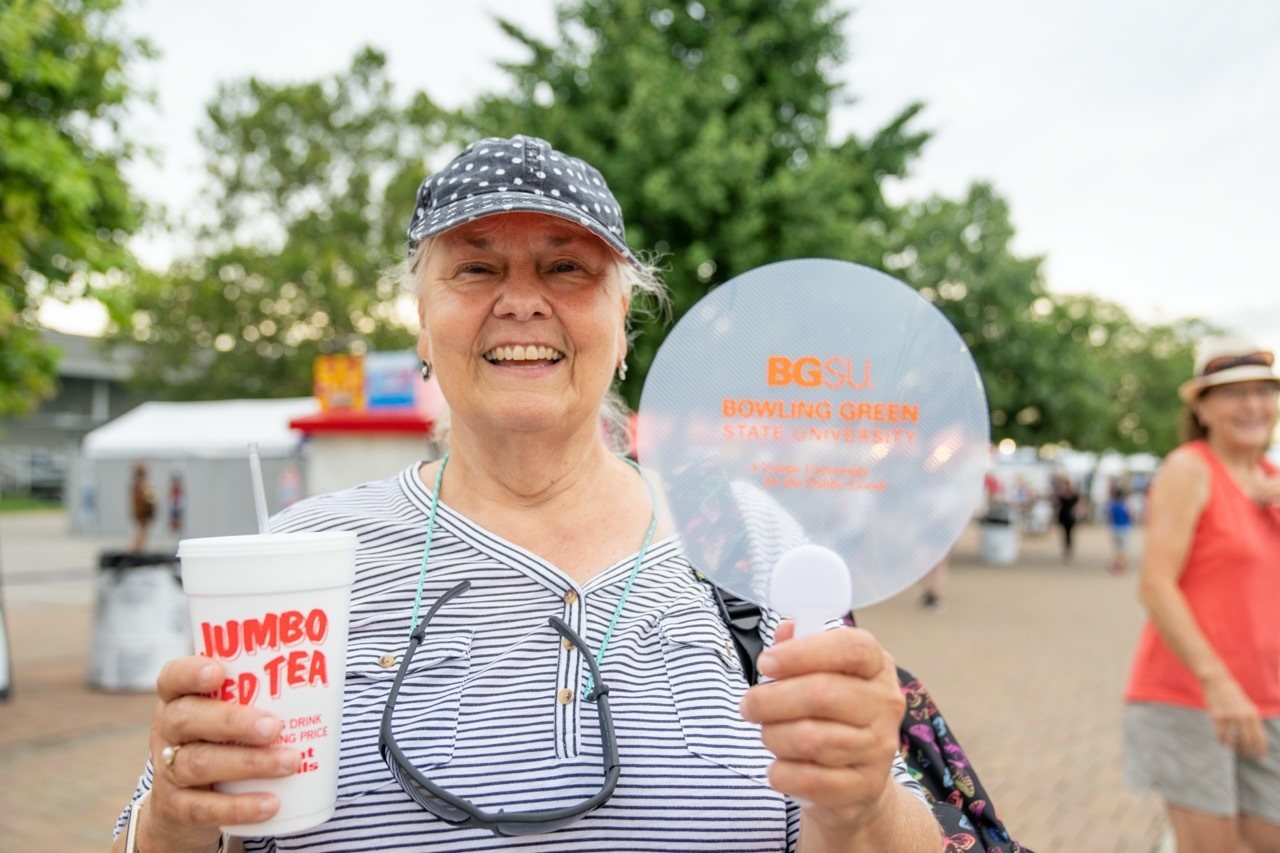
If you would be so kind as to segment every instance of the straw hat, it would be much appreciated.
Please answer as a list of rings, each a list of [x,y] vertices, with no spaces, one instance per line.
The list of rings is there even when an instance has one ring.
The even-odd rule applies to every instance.
[[[1180,386],[1178,392],[1181,399],[1188,404],[1193,403],[1206,388],[1220,385],[1253,381],[1269,381],[1280,384],[1280,377],[1273,368],[1275,354],[1261,348],[1250,340],[1234,336],[1215,336],[1203,339],[1196,348],[1195,375]]]

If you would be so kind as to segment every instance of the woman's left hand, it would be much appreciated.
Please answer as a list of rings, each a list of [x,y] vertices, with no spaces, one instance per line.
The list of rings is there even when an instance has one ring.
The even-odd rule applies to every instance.
[[[744,719],[761,724],[763,744],[777,757],[769,771],[770,786],[807,804],[806,815],[829,830],[856,833],[892,803],[898,786],[891,781],[891,767],[899,745],[899,729],[905,706],[893,659],[865,629],[841,628],[794,640],[794,623],[784,621],[777,630],[775,645],[761,654],[757,663],[760,674],[776,680],[752,686],[742,700],[741,709]]]
[[[1270,475],[1262,478],[1259,484],[1257,495],[1258,502],[1264,506],[1274,507],[1280,507],[1280,475]]]

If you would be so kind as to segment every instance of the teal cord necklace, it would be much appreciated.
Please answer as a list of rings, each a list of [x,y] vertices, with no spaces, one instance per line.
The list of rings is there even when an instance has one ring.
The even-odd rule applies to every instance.
[[[434,484],[432,496],[429,509],[428,522],[415,599],[410,626],[410,636],[417,627],[426,571],[432,544],[436,517],[443,475],[449,458],[449,454],[447,450],[441,458]]]
[[[651,504],[650,521],[643,542],[603,636],[600,647],[595,657],[597,667],[601,664],[623,609],[632,589],[635,580],[642,566],[657,526],[656,509],[656,499],[651,486],[636,463],[624,456],[618,457],[637,470],[648,491]],[[449,458],[448,451],[442,456],[435,479],[429,510],[425,542],[410,625],[410,635],[417,626],[429,558],[432,544],[443,475]],[[585,678],[581,695],[589,695],[594,685],[589,671]]]

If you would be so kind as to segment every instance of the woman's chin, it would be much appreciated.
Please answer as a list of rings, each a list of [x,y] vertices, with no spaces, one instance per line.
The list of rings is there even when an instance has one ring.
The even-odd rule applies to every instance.
[[[473,425],[473,430],[482,437],[487,436],[501,440],[506,440],[518,436],[531,438],[559,436],[577,420],[571,410],[553,400],[540,399],[534,394],[532,399],[514,400],[483,413],[474,419],[466,419]],[[594,418],[596,413],[592,412],[587,417]]]
[[[1260,447],[1264,449],[1270,446],[1275,425],[1239,425],[1225,430],[1226,436],[1234,443],[1243,447]]]

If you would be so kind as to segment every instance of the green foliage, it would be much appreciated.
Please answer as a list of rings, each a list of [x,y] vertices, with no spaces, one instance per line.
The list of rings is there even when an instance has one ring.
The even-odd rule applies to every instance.
[[[964,336],[983,375],[991,404],[993,435],[1035,445],[1065,441],[1086,449],[1168,450],[1177,404],[1173,391],[1188,354],[1187,328],[1141,329],[1116,305],[1098,300],[1055,297],[1043,285],[1040,258],[1019,256],[1011,247],[1014,230],[1007,203],[987,184],[975,184],[962,199],[931,198],[896,209],[881,194],[884,179],[903,176],[929,136],[913,126],[921,106],[913,103],[869,138],[830,139],[829,112],[845,99],[831,73],[844,60],[843,13],[824,0],[579,0],[560,6],[556,42],[541,43],[507,21],[502,28],[528,51],[528,59],[506,65],[513,81],[511,92],[483,99],[466,115],[477,135],[537,134],[593,163],[607,176],[626,214],[630,244],[666,257],[676,319],[714,284],[769,261],[808,256],[838,257],[879,267],[906,281],[943,310]],[[636,341],[625,391],[633,405],[666,327],[651,322]]]
[[[1105,398],[1109,403],[1107,422],[1114,430],[1103,446],[1126,452],[1149,452],[1162,456],[1179,444],[1178,415],[1181,405],[1176,395],[1176,388],[1193,373],[1194,342],[1208,334],[1222,331],[1192,317],[1167,324],[1142,326],[1131,321],[1120,324],[1101,340],[1095,331],[1090,340],[1096,358],[1102,361],[1107,372]]]
[[[879,188],[885,176],[902,176],[928,136],[910,126],[920,106],[911,105],[868,140],[853,135],[830,143],[829,114],[841,97],[833,73],[844,57],[843,14],[826,0],[710,0],[692,3],[659,0],[580,0],[560,7],[557,44],[542,43],[507,22],[502,27],[529,51],[529,60],[506,65],[514,80],[511,93],[482,99],[467,115],[476,135],[534,134],[596,165],[607,177],[626,215],[630,245],[665,257],[676,319],[715,283],[765,263],[793,257],[824,256],[879,263],[888,207]],[[652,323],[642,328],[632,350],[625,392],[633,405],[666,326]]]
[[[63,510],[62,501],[37,498],[5,496],[0,494],[0,514],[37,511],[46,511],[50,512]]]
[[[317,82],[277,85],[254,79],[223,85],[208,109],[208,124],[200,136],[208,154],[210,186],[200,205],[213,215],[200,225],[199,251],[164,273],[142,276],[134,293],[124,337],[146,344],[150,354],[137,379],[156,394],[183,399],[304,395],[310,393],[313,358],[323,353],[411,347],[414,337],[400,316],[404,306],[393,284],[379,273],[404,252],[404,233],[425,156],[442,139],[447,116],[422,95],[405,107],[395,104],[383,54],[367,49],[358,54],[347,71]]]
[[[556,39],[542,43],[508,22],[499,23],[528,57],[506,65],[512,86],[452,116],[421,93],[406,107],[396,106],[381,54],[360,52],[348,71],[320,81],[283,86],[251,80],[225,85],[213,103],[202,139],[209,153],[210,186],[196,253],[162,274],[143,273],[128,304],[125,337],[148,344],[143,379],[154,392],[180,398],[306,394],[316,353],[409,346],[413,337],[397,320],[397,295],[378,272],[403,252],[403,231],[427,154],[443,145],[485,135],[536,134],[593,163],[608,177],[627,217],[629,243],[663,261],[677,318],[715,284],[767,262],[806,256],[839,257],[881,268],[909,283],[946,313],[969,345],[987,384],[994,436],[1034,445],[1065,442],[1082,449],[1165,452],[1175,444],[1176,385],[1190,370],[1190,343],[1203,327],[1193,321],[1144,329],[1113,303],[1091,297],[1055,295],[1044,286],[1040,259],[1015,253],[1010,208],[992,187],[978,182],[961,199],[935,197],[897,207],[884,199],[882,184],[905,174],[929,138],[916,124],[922,106],[912,103],[874,134],[832,139],[831,109],[847,100],[833,74],[845,57],[844,17],[831,0],[568,0],[559,7]],[[625,393],[634,405],[666,326],[651,321],[637,331]]]
[[[1043,286],[1040,257],[1019,258],[1010,245],[1014,234],[1008,206],[989,185],[978,183],[959,201],[935,196],[906,206],[889,238],[893,248],[885,257],[885,269],[911,285],[941,309],[959,330],[982,373],[991,411],[993,440],[1006,438],[1034,446],[1065,441],[1078,449],[1165,453],[1176,445],[1177,383],[1191,373],[1191,342],[1202,326],[1190,320],[1174,326],[1141,327],[1119,305],[1094,297],[1052,295]]]
[[[0,5],[0,416],[29,412],[54,389],[57,353],[41,343],[35,317],[40,299],[91,295],[100,273],[132,268],[133,260],[123,244],[141,214],[119,170],[133,148],[114,131],[133,94],[125,75],[131,63],[150,54],[145,43],[118,35],[110,26],[120,0],[8,0]]]

